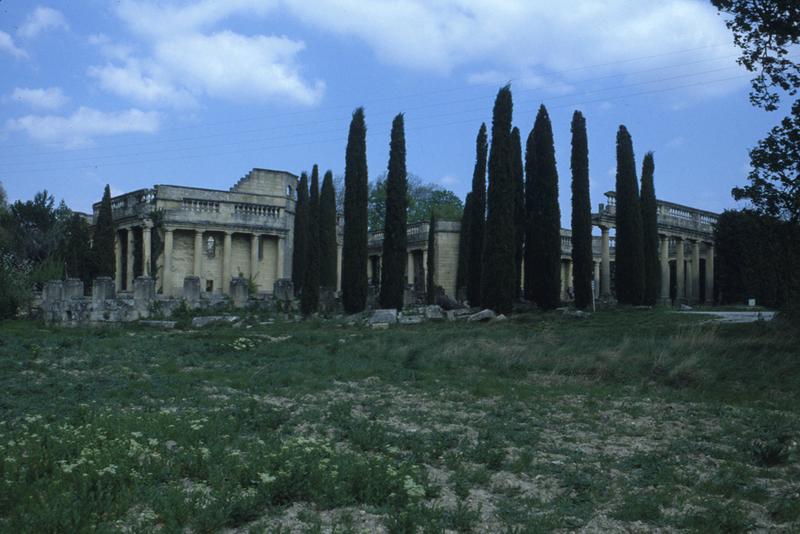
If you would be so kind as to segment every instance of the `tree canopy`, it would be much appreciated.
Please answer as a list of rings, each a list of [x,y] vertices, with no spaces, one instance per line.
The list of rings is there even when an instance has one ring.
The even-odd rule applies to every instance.
[[[797,58],[800,41],[800,3],[795,0],[711,0],[716,8],[731,17],[725,22],[733,34],[734,42],[743,52],[737,61],[754,74],[750,99],[753,105],[772,111],[777,110],[784,96],[795,97],[800,89],[800,63]],[[800,222],[800,100],[795,99],[787,116],[762,139],[750,153],[752,169],[748,177],[749,184],[732,190],[733,198],[750,201],[757,212],[796,223]]]
[[[425,183],[422,178],[407,172],[406,179],[406,202],[407,224],[413,224],[428,221],[432,209],[440,220],[448,220],[457,221],[461,219],[463,211],[463,204],[460,198],[453,192],[433,183]],[[374,182],[369,183],[368,220],[370,231],[383,229],[385,223],[386,213],[387,187],[387,173],[383,172]]]

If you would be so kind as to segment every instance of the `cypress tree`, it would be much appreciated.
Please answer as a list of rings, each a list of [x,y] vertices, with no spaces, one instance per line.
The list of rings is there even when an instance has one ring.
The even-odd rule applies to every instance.
[[[405,271],[407,260],[407,210],[406,157],[403,113],[395,117],[392,125],[390,145],[390,153],[386,183],[386,202],[380,290],[379,302],[383,308],[401,309],[403,305],[403,297],[405,285]]]
[[[308,177],[306,172],[302,172],[297,187],[297,196],[295,209],[293,243],[292,278],[295,296],[301,293],[305,276],[305,271],[307,255],[308,205]]]
[[[655,305],[659,296],[660,286],[659,240],[657,224],[657,206],[654,185],[654,160],[652,151],[644,156],[641,180],[641,209],[643,240],[644,266],[645,277],[643,303],[649,305]]]
[[[514,184],[514,209],[515,231],[515,298],[519,297],[522,284],[522,263],[524,250],[526,214],[525,207],[524,176],[522,157],[520,132],[518,128],[514,127],[511,134],[512,171]]]
[[[615,282],[617,299],[620,303],[638,305],[642,303],[644,295],[644,257],[641,210],[633,149],[631,137],[625,126],[621,125],[618,130],[617,139],[616,207],[616,248],[615,255],[616,275]]]
[[[94,232],[92,250],[96,274],[99,276],[109,276],[113,278],[115,275],[115,231],[114,231],[110,189],[109,185],[106,185],[104,191],[99,210]]]
[[[320,258],[320,287],[336,289],[337,285],[337,256],[338,250],[336,220],[336,204],[335,191],[332,172],[328,170],[324,177],[320,195],[319,228]]]
[[[558,201],[558,179],[551,123],[546,108],[541,105],[526,145],[526,207],[529,214],[526,241],[525,272],[525,286],[526,298],[535,301],[539,307],[546,310],[555,308],[560,304],[561,267],[560,211]]]
[[[426,303],[430,305],[435,304],[436,291],[435,282],[435,234],[436,218],[435,211],[431,210],[427,243],[426,288]]]
[[[466,289],[469,276],[469,257],[470,247],[472,212],[474,208],[473,195],[470,191],[466,196],[460,228],[458,260],[456,287],[457,297],[459,292]]]
[[[481,280],[481,306],[491,309],[498,313],[510,313],[516,293],[514,289],[515,263],[514,193],[515,189],[512,170],[511,129],[513,106],[510,85],[499,89],[493,112],[491,147],[488,168],[487,212]]]
[[[320,269],[319,222],[320,207],[318,167],[315,163],[312,169],[308,209],[306,256],[303,290],[301,297],[301,310],[304,315],[309,315],[317,311],[319,303]]]
[[[572,137],[571,168],[572,172],[572,207],[571,222],[572,234],[571,238],[575,303],[576,308],[581,309],[586,308],[592,301],[593,260],[592,243],[592,231],[589,174],[588,143],[585,119],[580,111],[574,111],[571,127]]]
[[[363,108],[357,108],[353,114],[350,126],[346,151],[345,178],[343,258],[342,263],[342,299],[344,310],[348,313],[355,313],[365,310],[368,284],[367,275],[367,228],[368,180],[366,154],[366,126]]]
[[[471,190],[473,199],[472,216],[470,225],[469,252],[468,258],[469,266],[467,284],[467,301],[473,306],[480,305],[485,225],[486,205],[486,180],[488,147],[486,126],[484,122],[480,128],[476,140],[476,161],[474,169]]]

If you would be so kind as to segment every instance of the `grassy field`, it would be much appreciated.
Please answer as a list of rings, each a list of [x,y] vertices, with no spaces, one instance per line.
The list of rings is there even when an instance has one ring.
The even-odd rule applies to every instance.
[[[731,532],[753,530],[798,532],[800,524],[800,332],[785,322],[723,325],[660,310],[604,311],[582,319],[553,314],[522,314],[504,322],[422,324],[375,331],[334,321],[260,324],[266,317],[252,317],[249,327],[156,331],[134,326],[85,329],[56,329],[29,322],[0,322],[0,532],[447,532],[650,531]]]

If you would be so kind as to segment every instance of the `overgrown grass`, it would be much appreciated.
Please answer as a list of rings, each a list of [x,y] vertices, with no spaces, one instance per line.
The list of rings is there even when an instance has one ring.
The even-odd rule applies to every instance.
[[[624,529],[628,525],[696,530],[800,529],[800,469],[797,442],[800,435],[800,333],[783,322],[724,325],[665,311],[620,309],[580,319],[552,314],[523,314],[505,322],[424,324],[374,331],[333,321],[262,324],[256,316],[243,329],[224,326],[201,330],[153,331],[134,326],[65,330],[18,321],[0,324],[0,530],[21,532],[146,531],[154,530],[207,532],[228,529],[283,531],[542,531],[583,528]]]

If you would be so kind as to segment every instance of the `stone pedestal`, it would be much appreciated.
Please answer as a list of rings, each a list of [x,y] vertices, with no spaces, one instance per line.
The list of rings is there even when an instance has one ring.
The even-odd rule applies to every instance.
[[[190,308],[198,308],[200,301],[200,276],[187,276],[184,278],[183,291],[182,295],[186,305]]]
[[[150,309],[155,299],[155,280],[149,277],[137,277],[134,281],[134,308],[141,314],[149,314]]]
[[[84,296],[84,285],[82,280],[75,278],[68,278],[64,283],[64,298],[67,299],[76,298],[80,298]]]
[[[334,312],[336,308],[336,292],[335,288],[331,287],[320,287],[319,297],[320,295],[319,304],[319,308],[321,312],[328,313]]]
[[[109,277],[98,277],[94,279],[92,289],[92,302],[95,304],[102,303],[106,300],[115,298],[114,281]]]
[[[52,304],[50,303],[60,302],[64,297],[64,283],[60,280],[52,280],[45,283],[43,287],[42,297],[43,303]]]
[[[248,279],[241,277],[232,277],[230,284],[230,295],[233,306],[237,308],[241,308],[246,307],[249,295]]]
[[[277,301],[284,302],[288,302],[293,300],[293,284],[291,279],[279,279],[274,282],[273,291],[273,296]]]

